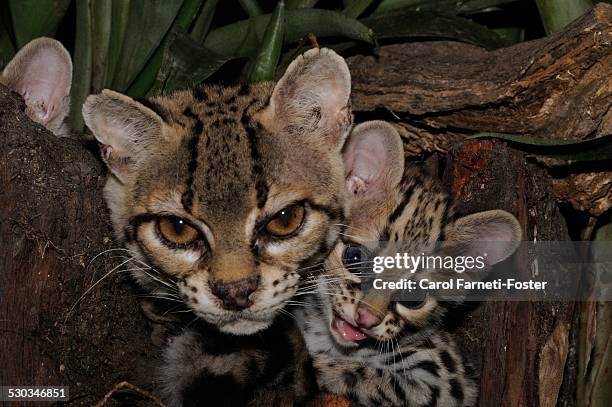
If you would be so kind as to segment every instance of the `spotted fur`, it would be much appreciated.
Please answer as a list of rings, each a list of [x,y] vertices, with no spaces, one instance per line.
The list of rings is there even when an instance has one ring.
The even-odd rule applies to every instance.
[[[315,293],[302,312],[298,312],[308,348],[312,355],[319,385],[323,390],[346,397],[364,406],[472,406],[477,400],[477,386],[450,335],[438,327],[445,309],[435,292],[428,293],[416,301],[407,301],[396,292],[373,289],[371,281],[375,276],[387,280],[396,280],[400,277],[419,279],[423,274],[440,279],[443,275],[422,271],[412,275],[392,268],[379,275],[372,274],[372,262],[363,261],[352,266],[347,265],[344,254],[349,245],[357,245],[372,257],[406,252],[413,253],[451,252],[458,255],[473,250],[471,242],[491,238],[505,242],[498,258],[490,258],[491,265],[512,254],[521,236],[515,217],[503,211],[488,211],[457,219],[450,196],[432,179],[413,166],[405,166],[401,141],[396,131],[385,122],[368,122],[354,128],[344,150],[349,212],[346,222],[346,231],[325,262],[326,273],[316,277],[305,290],[314,289]],[[357,336],[347,339],[342,332]],[[350,326],[350,331],[343,330],[338,326]]]
[[[296,403],[307,401],[316,392],[317,386],[311,361],[302,337],[293,320],[287,317],[277,317],[271,326],[256,335],[238,336],[223,333],[203,321],[192,324],[172,339],[163,354],[162,366],[157,384],[158,391],[169,407],[198,407],[203,405],[226,406],[292,406]]]

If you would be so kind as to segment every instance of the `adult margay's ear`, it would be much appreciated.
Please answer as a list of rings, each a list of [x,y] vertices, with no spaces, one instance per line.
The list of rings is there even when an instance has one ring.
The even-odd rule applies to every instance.
[[[101,145],[102,157],[111,171],[120,181],[125,182],[135,169],[148,155],[147,151],[162,139],[162,130],[163,121],[155,112],[125,95],[106,89],[99,94],[88,96],[83,106],[83,116],[85,123]]]
[[[269,105],[262,113],[261,120],[265,127],[273,127],[282,126],[283,130],[296,137],[317,137],[326,145],[332,148],[340,149],[352,123],[349,101],[351,86],[350,74],[344,59],[330,49],[322,48],[315,48],[308,51],[298,57],[290,64],[282,78],[278,82],[274,88]]]
[[[0,76],[0,82],[21,95],[26,103],[28,116],[34,121],[38,122],[57,135],[68,135],[67,127],[62,125],[69,112],[72,71],[71,57],[61,43],[53,39],[43,37],[31,41],[18,52],[5,68]]]
[[[401,180],[404,168],[404,151],[400,135],[391,124],[383,121],[369,121],[357,125],[351,132],[346,142],[342,153],[345,166],[345,179],[347,191],[352,195],[384,193],[397,187]]]

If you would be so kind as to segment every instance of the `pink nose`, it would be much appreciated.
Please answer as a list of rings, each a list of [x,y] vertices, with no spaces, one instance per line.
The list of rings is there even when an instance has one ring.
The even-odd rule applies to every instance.
[[[377,316],[373,310],[369,307],[363,304],[359,304],[358,308],[357,308],[355,321],[358,326],[362,328],[369,329],[381,323],[381,318]]]

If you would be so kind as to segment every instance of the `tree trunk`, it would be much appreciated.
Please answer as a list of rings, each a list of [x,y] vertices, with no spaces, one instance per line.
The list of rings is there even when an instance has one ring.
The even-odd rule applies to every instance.
[[[574,406],[576,368],[575,341],[570,335],[574,312],[574,302],[543,302],[529,301],[499,302],[482,302],[456,329],[466,352],[475,363],[480,379],[480,406]],[[524,241],[570,241],[565,222],[554,200],[551,181],[544,170],[534,165],[526,165],[524,154],[510,149],[501,142],[472,141],[453,149],[447,158],[444,180],[459,204],[459,212],[469,213],[489,209],[504,209],[514,214],[522,225]],[[528,253],[522,253],[520,248],[513,260],[517,280],[528,280],[532,278],[531,262]],[[577,287],[580,276],[575,273],[562,275],[567,290]]]
[[[75,405],[93,405],[118,380],[134,380],[152,351],[151,341],[134,295],[115,273],[95,286],[99,280],[117,264],[120,251],[107,252],[94,260],[95,256],[113,248],[107,212],[101,193],[104,177],[101,164],[83,145],[71,140],[57,138],[40,126],[30,121],[24,113],[25,106],[17,95],[0,86],[0,232],[2,252],[0,266],[0,385],[62,385],[70,387],[69,394]]]

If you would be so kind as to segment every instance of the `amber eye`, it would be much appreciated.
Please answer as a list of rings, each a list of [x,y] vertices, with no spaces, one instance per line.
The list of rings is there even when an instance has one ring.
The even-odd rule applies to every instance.
[[[302,224],[304,218],[305,210],[303,204],[294,204],[284,208],[275,214],[273,218],[269,220],[265,227],[266,232],[275,237],[286,237],[297,231]]]
[[[185,246],[189,245],[198,239],[199,235],[198,231],[193,227],[188,224],[185,220],[178,217],[166,217],[158,219],[158,228],[159,232],[163,238],[172,245]]]

